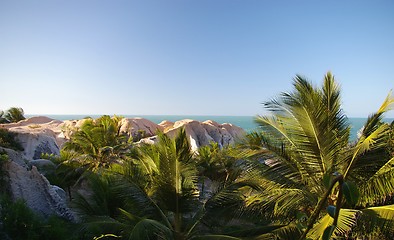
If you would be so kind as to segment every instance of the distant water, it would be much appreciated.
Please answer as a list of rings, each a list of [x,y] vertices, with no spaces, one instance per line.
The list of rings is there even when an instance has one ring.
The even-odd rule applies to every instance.
[[[145,118],[157,124],[164,120],[167,120],[173,122],[184,119],[191,119],[200,121],[211,120],[218,122],[219,124],[224,123],[230,123],[234,125],[238,126],[249,132],[257,129],[258,125],[254,121],[254,116],[212,116],[190,115],[120,115],[127,118],[140,117]],[[351,141],[355,140],[357,136],[357,132],[362,128],[367,118],[349,118],[348,120],[352,126],[350,136]],[[65,120],[83,119],[88,116],[84,115],[45,115],[48,117],[55,119],[64,121]],[[394,118],[388,118],[383,120],[390,123],[394,120]],[[93,118],[97,118],[102,115],[88,115]],[[26,115],[26,117],[31,117],[36,115]]]

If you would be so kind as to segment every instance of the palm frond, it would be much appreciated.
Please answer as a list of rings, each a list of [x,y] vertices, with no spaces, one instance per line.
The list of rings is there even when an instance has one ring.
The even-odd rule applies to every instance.
[[[353,153],[351,158],[342,164],[344,167],[344,175],[345,179],[348,175],[350,170],[354,168],[361,156],[368,152],[369,152],[383,148],[387,145],[387,139],[388,133],[390,129],[387,124],[381,124],[375,127],[373,131],[368,132],[370,135],[362,135],[362,136],[354,147]]]
[[[105,234],[114,234],[118,236],[121,236],[124,230],[127,230],[127,226],[124,224],[114,219],[107,216],[90,216],[86,218],[85,218],[83,223],[79,225],[81,226],[80,227],[79,231],[81,236],[84,236],[83,239],[92,239],[97,236],[99,236]]]
[[[284,239],[282,240],[291,239],[299,239],[301,235],[301,232],[298,226],[294,224],[289,224],[273,230],[270,233],[262,234],[261,235],[254,238],[256,240],[273,240]]]
[[[131,162],[127,162],[129,163],[110,169],[119,175],[119,180],[115,182],[113,187],[116,194],[123,199],[125,199],[125,204],[126,210],[131,214],[142,217],[146,217],[154,219],[160,219],[165,222],[167,219],[165,215],[157,205],[154,199],[152,199],[151,188],[151,180],[150,176],[146,173],[141,165]],[[167,222],[168,226],[170,224]]]
[[[358,219],[359,225],[357,232],[365,236],[372,234],[382,234],[388,239],[392,239],[394,236],[394,205],[387,205],[385,206],[373,207],[362,209],[361,212],[360,218]]]
[[[130,235],[129,240],[152,239],[160,239],[167,240],[174,239],[172,231],[166,226],[159,222],[155,220],[149,219],[143,219],[137,223],[133,228]]]
[[[357,215],[359,212],[358,210],[348,209],[340,209],[340,211],[338,219],[338,224],[335,229],[333,235],[334,236],[345,236],[351,232],[352,228],[356,225],[357,219]],[[334,219],[329,215],[327,214],[319,220],[313,227],[308,234],[308,238],[315,239],[321,239],[326,228],[332,225]]]
[[[336,161],[342,149],[347,143],[347,139],[350,128],[340,106],[340,99],[339,88],[330,74],[327,74],[323,90],[315,89],[308,81],[298,75],[294,81],[294,87],[297,91],[290,93],[283,93],[280,100],[271,101],[264,105],[270,110],[286,109],[286,111],[274,112],[274,117],[260,117],[256,120],[262,128],[263,132],[269,137],[277,139],[282,139],[282,144],[286,148],[290,148],[289,152],[293,158],[304,159],[303,161],[296,161],[296,165],[305,180],[316,179],[315,183],[322,178],[324,173],[334,171],[336,166]],[[283,152],[283,148],[278,148]]]
[[[289,217],[294,216],[296,211],[302,209],[306,210],[313,205],[310,205],[317,201],[317,199],[310,199],[314,197],[310,192],[295,188],[294,189],[286,188],[281,188],[277,186],[272,186],[271,189],[267,189],[263,192],[246,198],[246,211],[252,213],[270,213],[272,217]]]
[[[159,173],[155,177],[155,194],[159,201],[165,209],[175,212],[185,212],[193,210],[189,207],[198,200],[197,184],[198,174],[194,164],[190,161],[192,158],[192,154],[190,150],[190,145],[188,141],[184,130],[182,129],[174,139],[171,139],[163,134],[159,136],[160,139],[157,146],[158,156],[158,165]]]
[[[79,193],[77,193],[73,203],[77,210],[83,217],[90,216],[106,216],[115,217],[118,213],[117,209],[123,205],[123,201],[119,195],[115,194],[115,189],[111,187],[114,185],[114,180],[112,177],[103,175],[101,176],[91,174],[88,178],[89,193],[83,195]]]
[[[394,96],[393,98],[392,93],[391,90],[380,107],[377,112],[370,115],[367,120],[363,130],[362,133],[363,136],[369,136],[376,128],[382,121],[382,118],[385,113],[391,110],[394,106]]]
[[[374,204],[378,202],[384,202],[386,198],[394,195],[394,157],[388,161],[378,170],[372,176],[360,183],[361,185],[359,189],[360,193],[360,198],[359,203],[362,207],[368,204]]]

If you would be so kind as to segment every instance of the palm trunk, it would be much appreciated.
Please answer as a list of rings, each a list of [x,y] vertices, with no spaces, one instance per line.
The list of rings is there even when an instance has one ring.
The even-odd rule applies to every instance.
[[[318,205],[312,214],[312,215],[309,219],[307,227],[300,238],[300,240],[301,240],[305,239],[308,233],[315,223],[318,217],[320,212],[323,208],[325,203],[326,203],[328,197],[336,183],[339,182],[340,186],[340,189],[342,189],[343,179],[343,177],[344,176],[340,175],[333,179],[333,181],[329,188],[326,192],[323,197],[318,203]],[[336,226],[339,214],[340,206],[340,201],[342,198],[342,191],[340,190],[341,199],[338,198],[334,221],[335,224],[332,225]]]

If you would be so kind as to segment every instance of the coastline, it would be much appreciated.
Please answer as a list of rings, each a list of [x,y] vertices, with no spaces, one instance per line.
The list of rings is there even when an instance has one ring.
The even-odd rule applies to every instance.
[[[237,126],[243,128],[246,132],[250,132],[255,130],[259,127],[254,121],[254,116],[227,116],[193,115],[118,115],[127,118],[133,118],[138,117],[147,119],[157,124],[165,120],[173,122],[179,121],[185,119],[191,119],[195,120],[200,121],[212,120],[221,124],[224,123],[229,123]],[[48,114],[39,115],[35,114],[26,114],[26,117],[41,116],[45,116],[54,119],[63,121],[66,120],[78,120],[87,117],[97,118],[103,115],[77,115],[79,114],[72,115],[66,114],[62,115]],[[363,118],[357,117],[353,118],[348,118],[349,122],[352,126],[350,134],[350,140],[352,141],[356,139],[357,133],[363,126],[367,118]],[[384,118],[384,121],[390,123],[394,120],[394,118]]]

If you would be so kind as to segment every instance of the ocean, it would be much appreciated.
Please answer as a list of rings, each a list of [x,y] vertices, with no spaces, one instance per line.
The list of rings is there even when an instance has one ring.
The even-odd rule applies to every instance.
[[[254,116],[214,116],[192,115],[119,115],[127,118],[140,117],[145,118],[157,124],[164,120],[167,120],[173,122],[184,119],[191,119],[200,121],[211,120],[218,122],[219,124],[224,123],[230,123],[240,127],[244,129],[245,131],[250,132],[257,129],[258,127],[254,120]],[[349,121],[352,127],[351,129],[350,138],[351,141],[355,140],[357,136],[357,132],[362,128],[367,118],[348,118]],[[84,119],[87,115],[44,115],[54,119],[65,121],[63,120]],[[394,118],[387,118],[383,120],[390,123],[394,120]],[[88,115],[92,118],[97,118],[102,115]],[[26,117],[31,117],[37,115],[26,115]]]

